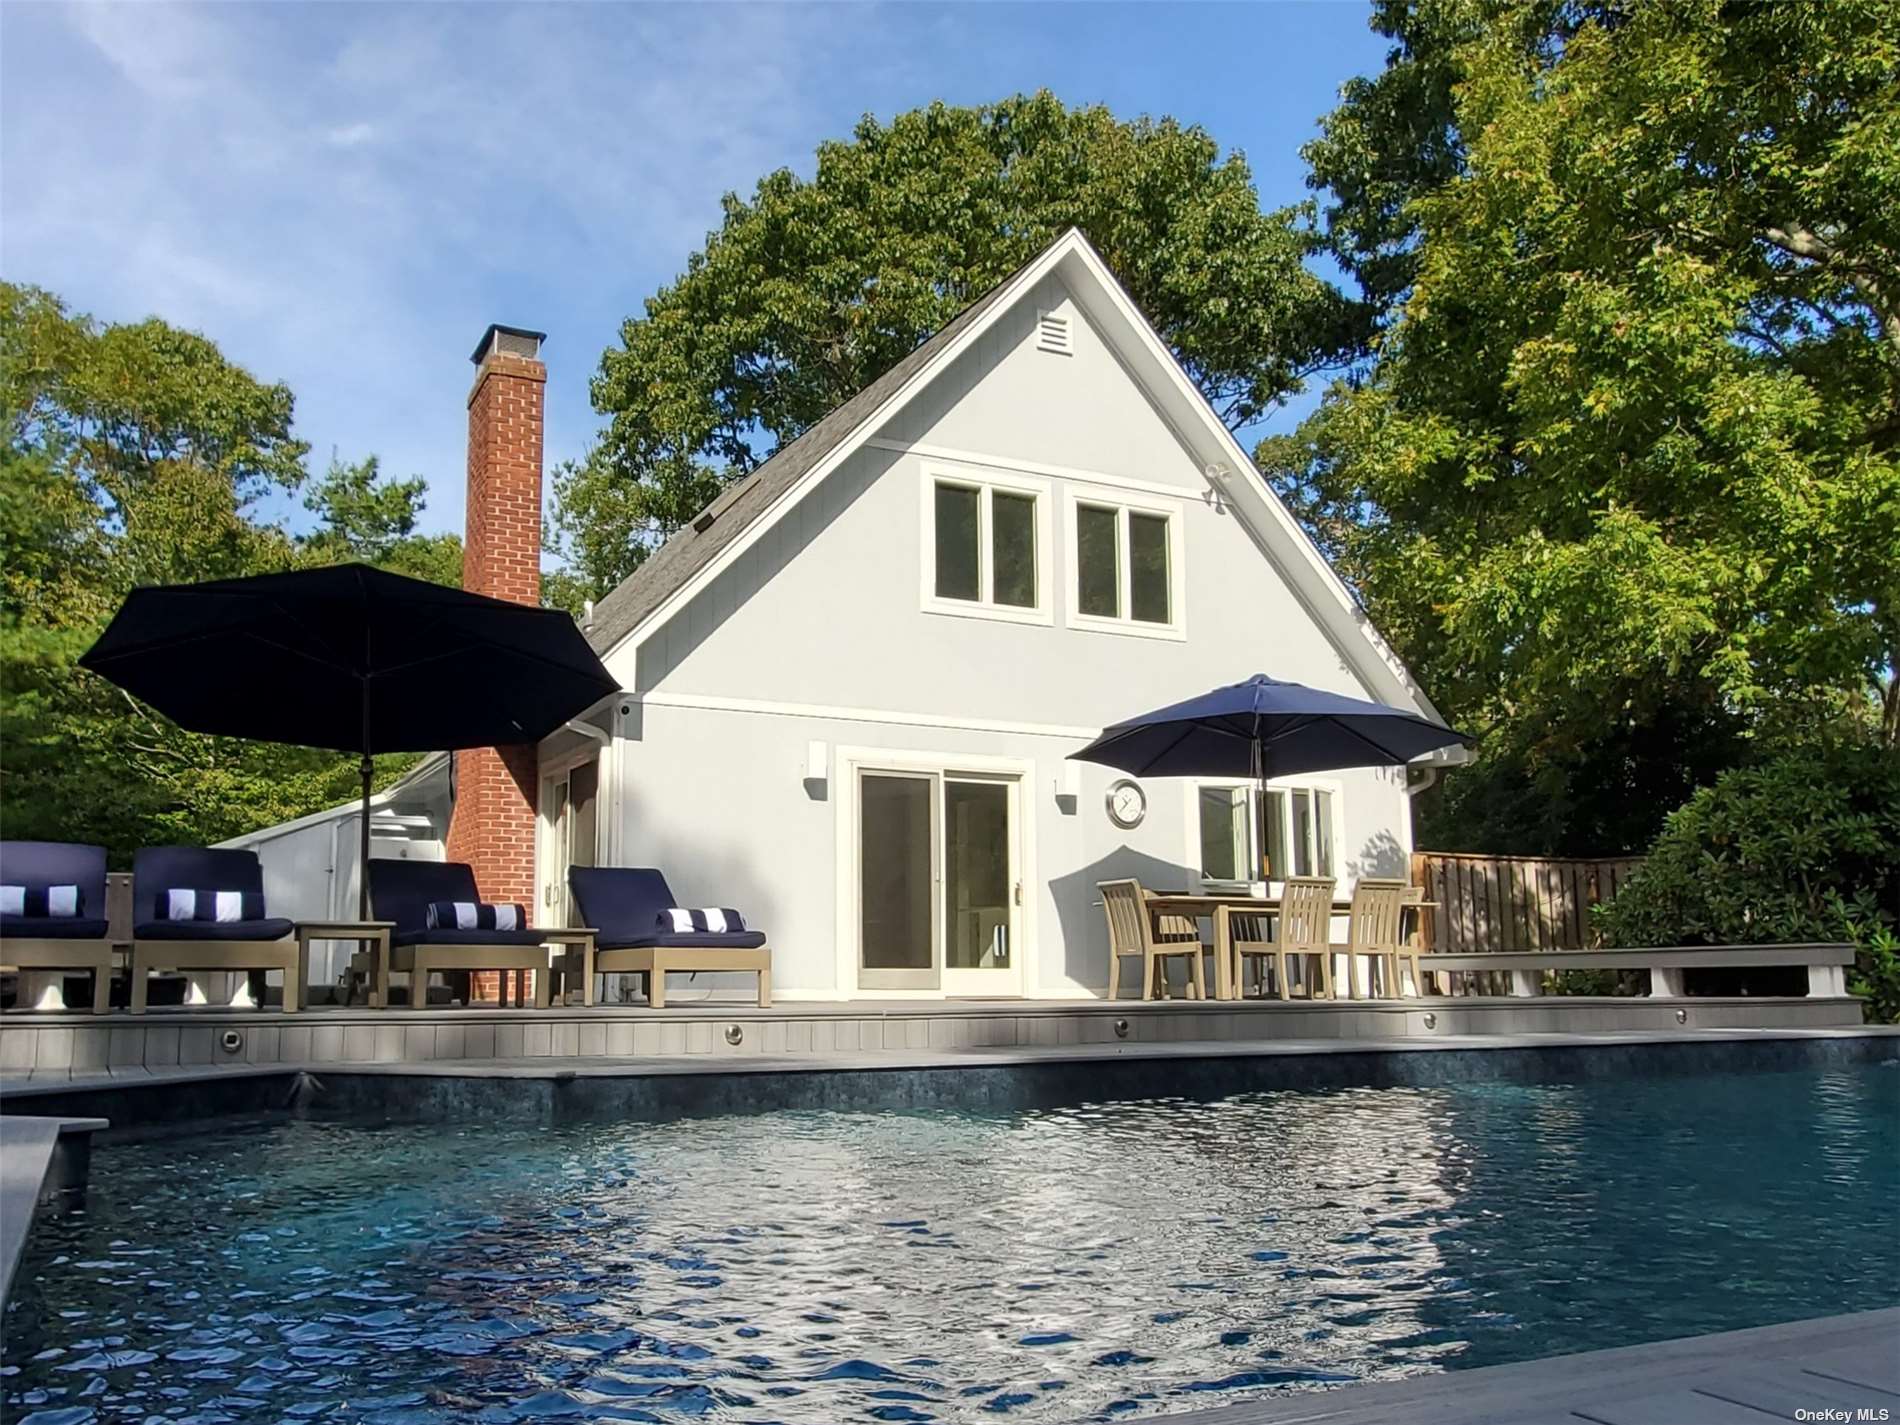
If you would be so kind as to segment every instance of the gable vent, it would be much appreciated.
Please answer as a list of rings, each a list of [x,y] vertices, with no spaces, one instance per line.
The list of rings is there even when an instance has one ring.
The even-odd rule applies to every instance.
[[[1073,340],[1071,323],[1068,316],[1055,313],[1042,313],[1039,318],[1036,345],[1039,351],[1065,355],[1073,355]]]

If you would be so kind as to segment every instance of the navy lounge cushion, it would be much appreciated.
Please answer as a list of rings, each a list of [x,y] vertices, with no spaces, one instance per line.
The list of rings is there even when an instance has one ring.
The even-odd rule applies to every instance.
[[[658,932],[635,936],[602,935],[595,943],[598,950],[630,948],[665,947],[750,949],[766,945],[765,933],[754,930],[739,932]]]
[[[654,868],[574,867],[569,870],[570,887],[582,922],[599,930],[597,949],[642,948],[660,946],[707,948],[758,948],[766,944],[765,934],[756,930],[727,933],[697,932],[663,932],[658,929],[660,915],[680,904],[661,873]]]
[[[139,940],[206,941],[276,941],[292,934],[295,924],[286,918],[261,918],[235,921],[156,920],[135,924],[134,937]]]
[[[427,915],[432,902],[480,902],[473,870],[467,863],[373,858],[368,863],[372,916],[394,922],[392,945],[502,945],[533,946],[543,943],[540,933],[532,927],[520,930],[430,928]]]
[[[134,903],[138,914],[146,918],[134,925],[134,938],[144,940],[212,941],[272,941],[293,933],[291,920],[258,915],[234,921],[165,920],[157,918],[157,902],[175,888],[203,888],[252,893],[251,908],[263,911],[263,870],[255,853],[247,850],[174,846],[143,848],[134,854]]]
[[[71,939],[102,938],[108,933],[102,914],[105,907],[106,853],[103,847],[72,843],[16,840],[0,841],[0,884],[43,890],[52,886],[77,886],[80,914],[74,917],[0,916],[0,936]]]
[[[102,939],[108,935],[108,923],[104,918],[18,916],[0,913],[0,939]]]
[[[541,932],[531,927],[520,930],[438,928],[424,927],[420,929],[399,930],[392,933],[392,944],[398,946],[423,945],[474,946],[536,946],[544,943]]]

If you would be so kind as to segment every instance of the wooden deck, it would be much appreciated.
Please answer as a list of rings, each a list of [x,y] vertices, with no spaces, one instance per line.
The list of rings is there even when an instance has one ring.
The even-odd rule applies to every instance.
[[[1463,1372],[1453,1372],[1274,1398],[1169,1417],[1183,1425],[1516,1425],[1765,1425],[1773,1421],[1900,1422],[1900,1307]]]

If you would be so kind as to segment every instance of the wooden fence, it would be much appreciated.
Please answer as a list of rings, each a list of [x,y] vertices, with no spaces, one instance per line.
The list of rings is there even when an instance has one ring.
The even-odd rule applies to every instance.
[[[1611,898],[1641,863],[1641,857],[1593,860],[1474,855],[1429,851],[1412,853],[1411,879],[1437,907],[1423,919],[1423,939],[1426,950],[1467,953],[1585,949],[1597,943],[1588,907]]]

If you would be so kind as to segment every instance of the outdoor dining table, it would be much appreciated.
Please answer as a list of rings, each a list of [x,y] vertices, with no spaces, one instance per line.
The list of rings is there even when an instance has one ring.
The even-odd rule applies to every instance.
[[[1240,995],[1240,968],[1232,948],[1228,917],[1217,916],[1216,911],[1224,906],[1251,914],[1274,915],[1280,910],[1279,897],[1259,897],[1243,891],[1214,892],[1159,891],[1148,894],[1147,903],[1150,915],[1156,917],[1166,914],[1211,920],[1215,927],[1215,998],[1221,1000],[1239,999]],[[1436,908],[1436,901],[1406,901],[1403,909],[1409,913]],[[1335,897],[1331,905],[1334,915],[1348,914],[1351,909],[1352,899]]]

